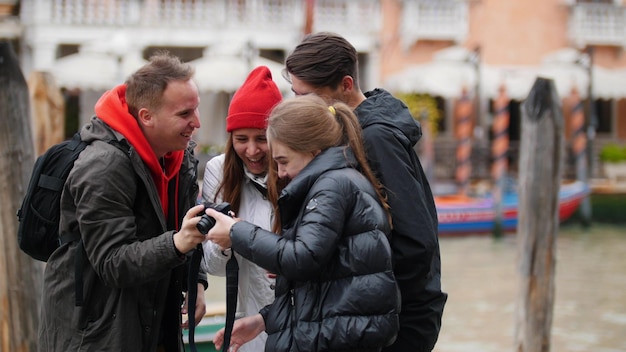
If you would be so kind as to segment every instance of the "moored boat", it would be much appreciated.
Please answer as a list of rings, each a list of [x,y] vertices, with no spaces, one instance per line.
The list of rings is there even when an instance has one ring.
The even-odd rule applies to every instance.
[[[495,215],[494,200],[490,193],[478,196],[470,196],[457,194],[435,195],[435,200],[439,223],[439,234],[443,236],[450,235],[463,235],[492,232],[494,228]],[[590,189],[584,182],[578,181],[564,182],[559,189],[559,221],[564,221],[572,216],[582,201],[589,194]],[[516,190],[510,190],[504,194],[502,201],[502,227],[504,232],[514,232],[517,228],[519,198]]]

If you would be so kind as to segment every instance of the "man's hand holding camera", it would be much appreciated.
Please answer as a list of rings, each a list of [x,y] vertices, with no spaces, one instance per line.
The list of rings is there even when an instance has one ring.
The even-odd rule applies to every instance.
[[[223,250],[231,247],[230,234],[230,229],[235,222],[239,221],[230,210],[230,205],[226,203],[215,205],[198,205],[190,209],[185,216],[180,231],[174,234],[174,244],[176,248],[180,253],[185,254],[195,248],[199,244],[208,239],[221,246]]]
[[[206,239],[205,235],[200,232],[197,228],[197,224],[202,218],[196,215],[204,210],[204,205],[198,205],[191,208],[186,214],[183,220],[180,230],[174,234],[174,244],[176,248],[180,253],[185,254],[195,248]]]

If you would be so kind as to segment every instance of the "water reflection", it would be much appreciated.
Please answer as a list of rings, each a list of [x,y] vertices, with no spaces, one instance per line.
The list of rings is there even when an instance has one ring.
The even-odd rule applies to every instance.
[[[626,237],[626,228],[618,226],[596,225],[586,232],[575,224],[561,229],[557,244],[556,286],[553,318],[551,352],[596,351],[609,352],[626,351]],[[439,341],[434,352],[469,352],[512,351],[518,276],[515,237],[511,236],[498,241],[487,237],[442,238],[440,242],[441,247],[443,279],[442,284],[449,297]]]

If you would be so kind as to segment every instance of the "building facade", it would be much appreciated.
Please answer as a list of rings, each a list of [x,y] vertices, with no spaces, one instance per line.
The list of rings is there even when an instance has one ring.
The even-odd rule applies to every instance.
[[[280,75],[283,60],[306,32],[326,30],[340,33],[353,43],[360,53],[362,89],[382,87],[402,96],[427,96],[433,102],[437,116],[435,141],[437,177],[450,177],[454,167],[455,131],[455,108],[464,93],[473,99],[475,177],[485,177],[488,172],[490,132],[494,116],[493,103],[503,90],[509,98],[511,157],[514,165],[521,120],[520,107],[537,77],[552,78],[563,103],[566,132],[570,126],[568,99],[574,88],[585,103],[586,121],[592,124],[594,156],[601,144],[611,141],[626,141],[626,70],[626,7],[623,0],[589,1],[561,0],[237,0],[22,0],[0,2],[0,9],[9,14],[0,17],[0,35],[16,39],[25,76],[34,71],[48,71],[54,74],[69,102],[78,106],[79,116],[76,128],[93,114],[93,103],[105,89],[123,81],[124,77],[138,67],[156,50],[166,49],[197,66],[197,80],[203,94],[201,111],[203,126],[196,137],[201,146],[218,147],[225,143],[224,122],[230,97],[252,65],[263,64],[271,66],[274,77],[287,96],[290,90]]]

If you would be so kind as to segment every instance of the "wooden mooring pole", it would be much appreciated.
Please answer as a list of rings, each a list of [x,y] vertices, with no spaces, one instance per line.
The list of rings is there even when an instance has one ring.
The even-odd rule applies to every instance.
[[[555,287],[556,243],[559,224],[558,194],[560,185],[564,144],[561,104],[552,80],[538,77],[521,108],[522,118],[519,170],[519,218],[517,232],[519,283],[514,340],[516,352],[549,352]]]
[[[509,122],[510,118],[509,113],[509,99],[506,92],[506,88],[503,84],[499,90],[498,96],[494,102],[494,107],[495,113],[492,127],[493,135],[493,140],[491,150],[491,154],[493,159],[491,175],[493,180],[494,220],[493,234],[495,238],[500,238],[503,234],[503,199],[505,191],[505,184],[508,168],[509,130]]]
[[[472,140],[472,133],[473,127],[472,114],[473,104],[465,87],[462,94],[455,107],[456,133],[457,142],[456,157],[457,162],[455,176],[459,194],[466,195],[468,191],[471,175],[471,162]]]
[[[21,203],[34,162],[34,146],[32,138],[28,88],[22,73],[16,56],[9,41],[0,39],[0,171],[0,244],[0,351],[36,351],[39,303],[41,296],[41,287],[42,265],[20,251],[17,244],[17,232],[18,224],[16,213]]]

